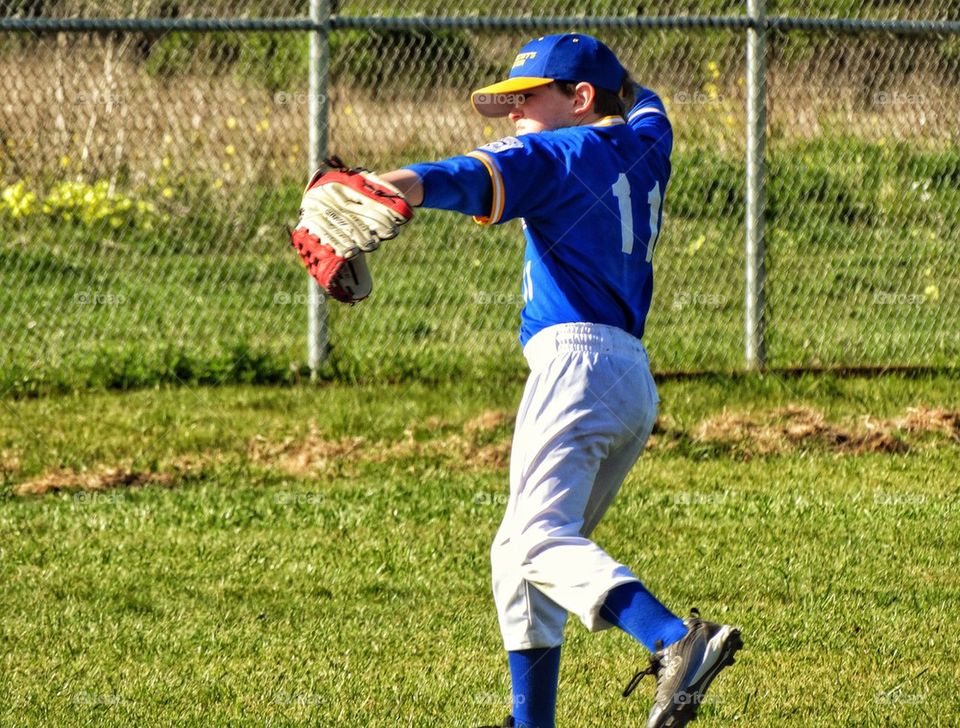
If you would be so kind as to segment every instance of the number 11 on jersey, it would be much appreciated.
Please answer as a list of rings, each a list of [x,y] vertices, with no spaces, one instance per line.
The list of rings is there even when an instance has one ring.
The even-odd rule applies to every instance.
[[[613,194],[617,198],[621,223],[622,251],[625,255],[633,253],[634,231],[631,198],[631,189],[627,175],[621,172],[617,181],[612,187]],[[659,233],[659,221],[662,203],[662,193],[660,187],[658,180],[649,192],[647,198],[650,209],[650,217],[649,221],[650,235],[647,247],[646,262],[651,262]]]

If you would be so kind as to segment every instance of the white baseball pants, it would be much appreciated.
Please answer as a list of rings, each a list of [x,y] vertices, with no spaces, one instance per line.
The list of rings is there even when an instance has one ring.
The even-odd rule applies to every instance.
[[[573,613],[593,632],[611,627],[598,613],[610,589],[637,578],[589,539],[644,447],[656,418],[658,399],[644,347],[639,340],[620,329],[603,325],[579,323],[550,326],[531,338],[523,350],[531,370],[520,405],[512,447],[510,470],[510,493],[505,515],[491,549],[493,589],[504,646],[508,651],[561,645],[568,613]]]

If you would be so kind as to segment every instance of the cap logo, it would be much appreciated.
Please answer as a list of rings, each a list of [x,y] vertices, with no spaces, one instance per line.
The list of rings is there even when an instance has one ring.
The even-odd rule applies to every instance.
[[[514,63],[512,68],[516,68],[524,65],[527,60],[531,60],[536,57],[537,53],[535,52],[529,52],[525,53],[521,53],[517,55]]]

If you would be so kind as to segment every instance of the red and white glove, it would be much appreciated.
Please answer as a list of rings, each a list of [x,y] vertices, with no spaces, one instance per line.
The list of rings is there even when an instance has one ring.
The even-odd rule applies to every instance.
[[[291,233],[291,243],[300,255],[310,274],[330,296],[347,303],[354,303],[367,297],[372,289],[372,281],[362,253],[376,251],[381,241],[396,238],[400,226],[413,218],[413,210],[397,188],[363,169],[348,169],[337,157],[331,157],[321,169],[316,172],[307,187],[302,200],[298,225]]]

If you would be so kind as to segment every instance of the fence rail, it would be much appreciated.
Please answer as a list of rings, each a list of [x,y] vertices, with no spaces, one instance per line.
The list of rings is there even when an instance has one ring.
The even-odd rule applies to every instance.
[[[745,30],[749,29],[825,31],[841,33],[888,33],[900,35],[947,35],[960,33],[960,21],[909,20],[903,19],[855,19],[779,16],[767,16],[763,21],[747,16],[615,16],[603,17],[563,16],[521,17],[467,16],[461,17],[439,16],[387,17],[334,16],[324,23],[304,17],[248,18],[219,19],[215,18],[0,18],[0,32],[67,33],[106,32],[208,32],[295,31],[328,32],[351,29],[375,30],[446,29],[483,30],[530,30],[560,28],[577,28],[583,30],[670,29],[716,29]]]
[[[329,2],[314,0],[304,17],[0,17],[0,193],[0,232],[3,236],[0,311],[9,350],[0,357],[3,391],[103,383],[125,387],[162,379],[285,379],[308,368],[322,376],[455,376],[512,370],[519,365],[513,333],[520,304],[512,291],[517,267],[494,253],[518,252],[511,231],[478,232],[448,216],[425,212],[414,230],[376,255],[376,298],[352,310],[326,309],[313,284],[303,291],[295,261],[283,254],[282,221],[293,215],[303,173],[331,149],[377,169],[458,153],[510,131],[471,116],[464,103],[469,87],[502,73],[521,31],[573,29],[601,34],[644,82],[662,92],[678,130],[675,169],[658,256],[658,291],[648,333],[655,369],[679,371],[811,367],[955,367],[960,359],[957,232],[959,215],[960,21],[953,19],[802,17],[767,13],[763,2],[750,0],[739,14],[605,16],[424,15],[397,17],[335,14]]]

